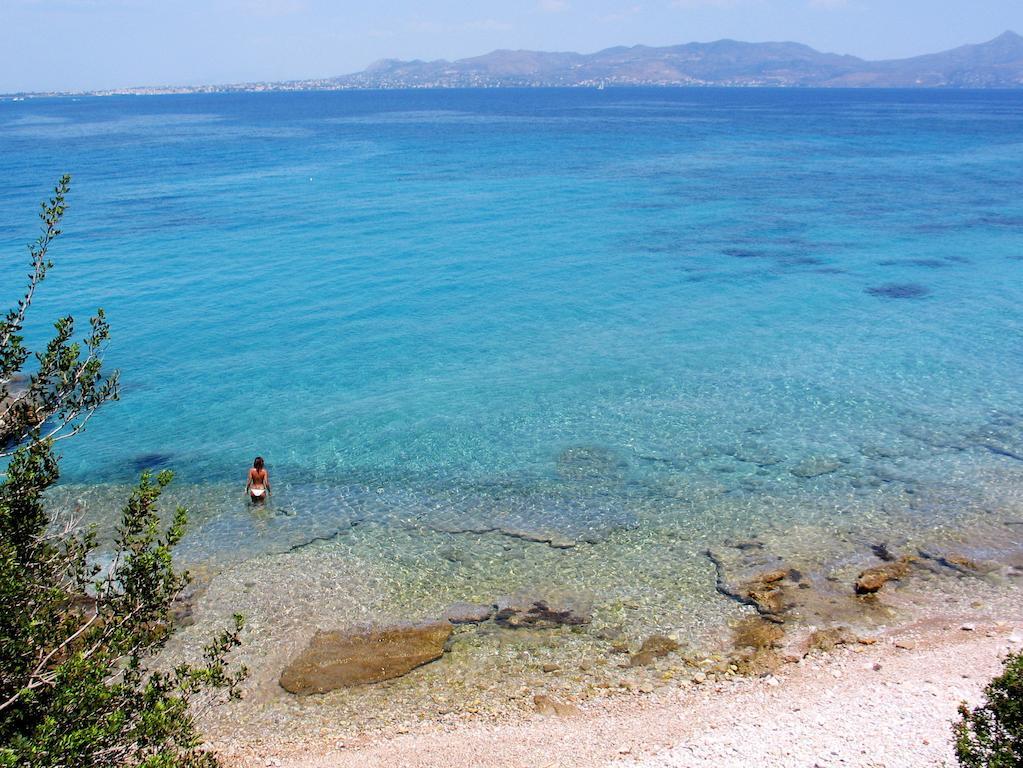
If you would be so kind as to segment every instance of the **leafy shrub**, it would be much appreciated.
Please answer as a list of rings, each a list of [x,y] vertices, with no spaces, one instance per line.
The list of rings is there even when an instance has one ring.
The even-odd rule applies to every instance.
[[[94,531],[79,532],[77,522],[52,519],[44,503],[44,494],[59,478],[54,442],[76,435],[99,406],[118,397],[117,373],[103,374],[101,355],[109,330],[101,310],[91,320],[91,333],[80,343],[74,342],[74,320],[69,316],[56,321],[54,338],[33,359],[21,333],[36,290],[51,266],[47,249],[59,235],[70,179],[64,176],[42,210],[43,234],[31,249],[31,270],[22,300],[0,322],[0,462],[0,533],[0,766],[67,767],[143,766],[149,768],[217,766],[216,756],[203,750],[194,722],[197,708],[237,694],[245,668],[231,669],[226,657],[239,642],[241,618],[209,643],[202,663],[161,671],[152,662],[173,632],[171,609],[189,579],[174,569],[172,551],[185,531],[186,511],[179,508],[168,525],[162,526],[156,503],[172,474],[144,475],[124,508],[112,548],[101,557]]]
[[[985,703],[971,711],[964,703],[959,708],[961,719],[954,727],[956,756],[962,768],[1020,768],[1023,764],[1023,653],[1009,654],[1005,661],[1002,674],[992,680],[985,688]]]

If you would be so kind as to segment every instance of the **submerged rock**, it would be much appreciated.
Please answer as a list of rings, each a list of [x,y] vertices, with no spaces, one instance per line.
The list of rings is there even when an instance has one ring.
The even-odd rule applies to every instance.
[[[462,624],[481,623],[487,621],[493,616],[494,610],[493,606],[489,605],[472,604],[465,602],[459,602],[453,604],[444,610],[442,617],[453,624]]]
[[[897,558],[890,549],[887,542],[880,542],[882,543],[870,546],[871,550],[875,555],[879,559],[885,562],[893,562],[897,560]]]
[[[629,663],[631,667],[642,666],[648,666],[658,659],[666,656],[678,650],[680,646],[674,639],[659,635],[652,635],[644,641],[639,651],[631,656]]]
[[[879,488],[883,485],[884,481],[880,478],[876,476],[855,476],[850,479],[850,486],[857,490],[870,489],[875,489]]]
[[[281,674],[279,683],[285,690],[298,695],[319,694],[340,688],[379,682],[401,676],[422,665],[441,657],[446,643],[452,632],[452,624],[446,620],[334,631],[317,631],[306,647]]]
[[[783,600],[783,589],[774,583],[754,581],[743,585],[740,589],[740,594],[744,594],[755,606],[762,615],[777,615],[782,613],[785,607]]]
[[[967,557],[960,555],[949,555],[943,559],[941,564],[948,563],[950,567],[957,568],[967,572],[975,572],[981,570],[981,566],[975,561]]]
[[[784,636],[786,632],[778,624],[766,621],[758,616],[748,616],[738,623],[733,629],[733,645],[737,648],[751,648],[758,649],[775,647]]]
[[[840,460],[830,457],[811,457],[801,461],[790,469],[790,473],[797,478],[808,479],[830,474],[841,468],[843,464]]]
[[[847,627],[841,626],[817,630],[811,633],[808,643],[809,650],[819,650],[825,652],[829,652],[840,645],[851,645],[859,642],[858,636]]]
[[[900,432],[906,436],[935,448],[945,448],[959,451],[964,450],[968,447],[968,441],[949,428],[937,427],[917,422],[911,422],[900,427]]]
[[[998,567],[990,563],[981,563],[965,555],[952,553],[942,554],[941,552],[918,548],[917,552],[920,557],[937,565],[954,571],[965,576],[981,576],[994,571]]]
[[[605,627],[596,632],[596,637],[599,639],[608,642],[622,642],[627,638],[624,630],[618,625]]]
[[[756,581],[763,584],[772,584],[780,581],[786,578],[790,574],[790,570],[782,569],[777,569],[760,574],[756,579]]]
[[[855,583],[854,587],[856,594],[863,595],[877,593],[889,580],[900,580],[908,574],[910,565],[917,559],[911,556],[904,556],[895,561],[869,568],[860,573]]]
[[[431,513],[416,519],[416,524],[444,533],[463,534],[479,534],[496,533],[530,542],[543,543],[555,548],[570,548],[580,542],[593,543],[604,540],[612,531],[636,527],[636,514],[615,495],[594,492],[570,493],[560,489],[539,490],[518,485],[473,489],[471,496],[450,498],[422,498],[421,507],[431,509]]]
[[[785,599],[785,589],[788,585],[784,583],[787,579],[796,582],[797,580],[792,578],[792,574],[797,573],[788,569],[776,569],[759,574],[739,587],[739,594],[746,598],[748,604],[753,604],[762,615],[777,615],[782,613],[789,607]]]
[[[753,464],[762,467],[766,467],[775,465],[781,462],[782,458],[768,447],[758,443],[739,443],[733,448],[726,449],[726,454],[731,456],[741,462]]]
[[[712,550],[706,550],[705,554],[715,566],[716,576],[716,588],[718,592],[740,603],[754,607],[763,616],[771,620],[781,620],[780,615],[789,607],[786,598],[786,588],[793,572],[788,569],[778,568],[757,573],[737,586],[728,581],[724,560]]]
[[[472,559],[470,555],[454,547],[449,546],[443,548],[438,551],[438,555],[450,562],[463,565],[468,565],[472,563]]]
[[[569,717],[581,714],[581,710],[575,705],[570,703],[562,702],[552,697],[541,694],[533,696],[533,702],[537,712],[543,715],[550,715],[562,717]]]
[[[572,446],[562,451],[557,460],[557,472],[563,478],[571,480],[605,480],[618,481],[624,478],[628,466],[624,459],[611,450],[601,446]]]
[[[738,541],[726,540],[726,545],[742,552],[747,552],[755,550],[762,550],[764,547],[764,543],[756,539],[747,539]]]
[[[887,446],[872,444],[865,444],[860,447],[859,451],[862,456],[868,459],[875,460],[885,460],[898,458],[901,454],[899,450],[895,448]]]
[[[761,676],[777,672],[786,660],[779,651],[773,648],[748,649],[748,648],[735,655],[732,661],[739,674],[750,676]]]
[[[979,447],[987,450],[996,455],[1023,461],[1023,442],[1018,435],[1019,423],[1007,427],[998,421],[994,421],[966,435],[967,439]]]
[[[525,595],[502,597],[496,604],[495,621],[501,626],[509,628],[551,628],[564,625],[581,625],[590,623],[592,616],[589,602],[577,597],[560,598]]]
[[[169,616],[171,624],[179,628],[188,627],[195,623],[193,612],[200,599],[204,594],[209,585],[208,580],[200,578],[193,581],[180,592],[173,600],[170,606]],[[91,604],[95,605],[95,600],[90,597]]]

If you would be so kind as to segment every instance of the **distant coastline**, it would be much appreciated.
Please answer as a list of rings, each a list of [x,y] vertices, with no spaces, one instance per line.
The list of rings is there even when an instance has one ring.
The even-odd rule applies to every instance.
[[[0,94],[0,100],[7,101],[45,97],[372,90],[525,88],[702,87],[775,88],[879,88],[1010,89],[1023,88],[1023,36],[1008,31],[986,43],[965,45],[943,52],[896,60],[868,61],[854,56],[820,52],[803,44],[788,42],[751,43],[728,40],[663,47],[632,46],[610,48],[591,54],[499,50],[485,55],[453,61],[405,61],[387,58],[360,72],[336,77],[227,84],[137,86],[83,91],[23,92]]]

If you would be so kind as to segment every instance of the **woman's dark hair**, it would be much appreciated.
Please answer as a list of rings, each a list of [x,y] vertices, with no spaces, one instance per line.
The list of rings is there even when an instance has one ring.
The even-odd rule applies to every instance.
[[[259,470],[263,469],[264,465],[264,460],[261,456],[257,456],[254,461],[253,466],[255,469]]]

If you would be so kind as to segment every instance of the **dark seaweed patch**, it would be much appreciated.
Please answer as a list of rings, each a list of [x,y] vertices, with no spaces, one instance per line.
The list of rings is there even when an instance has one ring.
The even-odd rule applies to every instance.
[[[642,210],[665,210],[678,208],[680,204],[672,202],[634,202],[621,205],[623,209]]]
[[[674,253],[679,250],[679,246],[673,243],[667,243],[665,244],[644,244],[633,246],[634,250],[641,252],[658,254],[665,253]]]
[[[131,462],[135,471],[139,472],[164,468],[168,467],[172,461],[173,455],[166,453],[146,453],[135,457]]]
[[[734,258],[741,258],[745,259],[752,258],[765,258],[770,256],[764,252],[747,249],[735,248],[727,248],[722,251],[723,254]]]
[[[924,233],[939,233],[962,230],[971,226],[968,222],[960,221],[952,222],[943,221],[939,222],[931,222],[919,224],[912,227],[913,231]]]
[[[942,259],[926,258],[903,260],[893,259],[877,262],[881,266],[913,266],[927,268],[942,268],[951,266],[950,262]]]
[[[908,299],[921,298],[929,295],[930,289],[923,285],[912,283],[889,283],[878,286],[869,287],[865,289],[865,292],[871,295],[885,298],[896,299]]]
[[[787,265],[802,266],[802,265],[809,266],[824,265],[825,261],[819,258],[811,256],[795,256],[791,257],[786,257],[780,260],[783,264]]]
[[[971,221],[971,224],[976,224],[984,226],[994,226],[1014,228],[1018,228],[1023,227],[1023,217],[993,214],[981,216]]]

